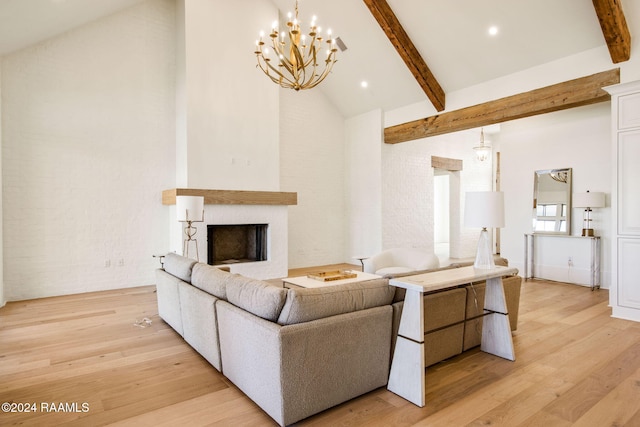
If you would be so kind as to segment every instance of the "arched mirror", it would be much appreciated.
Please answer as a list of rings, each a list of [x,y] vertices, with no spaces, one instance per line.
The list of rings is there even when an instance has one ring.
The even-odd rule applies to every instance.
[[[540,170],[535,172],[534,181],[533,216],[533,229],[534,233],[556,234],[565,234],[569,235],[571,231],[571,212],[572,168]]]

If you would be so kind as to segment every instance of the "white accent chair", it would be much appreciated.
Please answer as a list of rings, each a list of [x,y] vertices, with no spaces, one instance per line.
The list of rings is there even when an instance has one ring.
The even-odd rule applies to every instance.
[[[439,258],[434,254],[422,250],[411,248],[395,248],[385,250],[367,259],[363,260],[364,272],[377,274],[382,276],[392,274],[399,274],[431,269],[440,268]]]

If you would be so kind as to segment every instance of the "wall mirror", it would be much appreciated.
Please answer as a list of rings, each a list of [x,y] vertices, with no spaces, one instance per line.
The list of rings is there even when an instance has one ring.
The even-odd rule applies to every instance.
[[[565,168],[563,169],[557,169],[541,170],[535,171],[534,180],[533,219],[533,229],[534,233],[556,234],[565,234],[569,235],[571,231],[571,205],[572,183],[572,168]]]

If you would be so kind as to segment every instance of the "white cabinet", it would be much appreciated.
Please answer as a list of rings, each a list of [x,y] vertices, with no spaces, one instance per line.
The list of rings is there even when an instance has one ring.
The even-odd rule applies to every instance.
[[[637,166],[640,159],[640,128],[636,130],[619,132],[617,139],[618,198],[617,209],[618,234],[622,235],[629,235],[640,236],[640,190],[640,167]],[[637,108],[640,110],[640,104]],[[638,97],[640,100],[640,93]]]
[[[618,305],[627,308],[640,310],[640,239],[634,238],[618,238],[618,283],[622,285],[618,287]]]
[[[640,168],[637,163],[640,158],[640,81],[635,81],[605,88],[612,96],[611,104],[612,114],[612,151],[613,168],[612,205],[613,215],[612,274],[610,292],[610,302],[613,316],[631,320],[640,321]]]

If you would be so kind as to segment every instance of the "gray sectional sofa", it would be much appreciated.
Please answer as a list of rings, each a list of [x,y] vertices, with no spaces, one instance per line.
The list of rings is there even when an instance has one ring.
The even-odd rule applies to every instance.
[[[157,270],[157,294],[159,315],[214,367],[221,372],[280,425],[288,425],[387,384],[389,372],[394,291],[385,279],[314,289],[297,288],[289,289],[224,271],[175,254],[168,254],[164,260],[164,268]]]
[[[235,274],[170,253],[165,257],[163,269],[157,270],[157,294],[159,315],[213,366],[238,387],[280,425],[288,425],[387,384],[391,357],[403,304],[403,290],[389,286],[389,277],[356,283],[310,289],[295,287],[291,289]],[[431,365],[480,344],[485,283],[477,283],[425,296],[425,364]],[[503,279],[512,330],[516,330],[521,282],[519,275]]]

